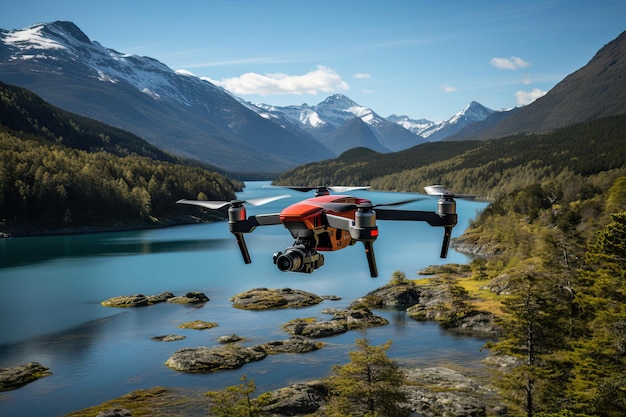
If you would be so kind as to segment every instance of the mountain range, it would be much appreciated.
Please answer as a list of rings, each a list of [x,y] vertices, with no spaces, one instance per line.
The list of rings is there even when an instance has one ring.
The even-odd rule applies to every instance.
[[[624,33],[600,50],[587,65],[566,78],[543,97],[528,106],[505,111],[493,111],[474,101],[448,120],[438,122],[393,115],[386,118],[340,94],[332,95],[316,105],[305,104],[281,107],[248,103],[213,84],[183,71],[176,72],[155,59],[121,53],[92,41],[72,22],[39,23],[20,30],[0,30],[0,81],[29,89],[55,106],[131,132],[162,149],[185,158],[193,158],[231,172],[281,172],[304,163],[331,158],[355,147],[365,147],[381,153],[396,152],[427,142],[450,140],[497,138],[519,133],[543,132],[578,122],[626,111],[626,88],[610,88],[625,77],[626,37]]]
[[[348,149],[363,146],[379,152],[394,152],[426,142],[443,138],[452,125],[456,131],[475,119],[455,116],[451,120],[438,123],[426,122],[427,129],[416,130],[394,120],[382,117],[371,109],[357,104],[344,95],[333,95],[318,104],[282,107],[248,103],[209,82],[182,71],[176,72],[155,59],[121,53],[92,41],[72,22],[57,21],[52,23],[41,23],[19,30],[0,30],[0,81],[27,88],[58,107],[132,132],[162,149],[187,158],[195,158],[229,171],[278,172],[311,161],[334,157]],[[467,109],[482,108],[478,103],[471,103]]]
[[[262,117],[224,90],[195,76],[174,71],[163,64],[151,58],[125,54],[109,49],[90,39],[73,23],[57,21],[49,24],[39,24],[20,30],[0,31],[0,81],[23,87],[34,92],[53,105],[131,132],[164,150],[189,158],[195,158],[231,171],[279,171],[303,162],[331,157],[333,153],[303,132],[289,129]]]

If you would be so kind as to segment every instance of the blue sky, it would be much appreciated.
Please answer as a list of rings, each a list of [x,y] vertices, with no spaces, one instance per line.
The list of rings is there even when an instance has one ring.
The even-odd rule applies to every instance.
[[[333,93],[341,93],[382,115],[401,114],[438,121],[449,118],[473,100],[493,109],[509,108],[530,102],[550,89],[567,75],[585,65],[601,47],[626,30],[626,1],[601,0],[589,1],[563,0],[528,1],[486,0],[459,1],[393,0],[315,0],[191,0],[176,2],[169,0],[131,1],[39,0],[5,1],[0,10],[0,29],[20,29],[36,23],[69,20],[78,25],[89,38],[120,52],[153,57],[175,70],[185,70],[221,85],[245,100],[282,106],[305,103],[315,105]]]

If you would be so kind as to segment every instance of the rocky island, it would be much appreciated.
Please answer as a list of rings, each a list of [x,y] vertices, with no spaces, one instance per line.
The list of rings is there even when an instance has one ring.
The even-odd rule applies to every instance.
[[[246,347],[238,343],[232,343],[211,347],[182,348],[177,351],[165,362],[166,366],[178,371],[190,373],[205,373],[230,369],[237,369],[248,363],[261,360],[272,354],[287,353],[304,353],[320,349],[323,344],[300,337],[292,337],[286,340],[279,340]]]
[[[12,390],[19,388],[40,378],[52,375],[48,368],[37,362],[31,362],[26,364],[9,368],[0,368],[0,392]]]
[[[255,288],[235,295],[230,300],[236,308],[251,310],[259,310],[306,307],[318,304],[323,301],[323,298],[315,294],[300,290],[288,288],[277,289]]]
[[[176,296],[167,290],[159,294],[147,296],[142,294],[136,294],[113,297],[101,302],[102,305],[108,307],[118,307],[122,308],[133,307],[143,307],[153,305],[158,303],[167,302],[178,304],[201,304],[209,301],[209,299],[204,293],[197,291],[188,292],[183,296]]]

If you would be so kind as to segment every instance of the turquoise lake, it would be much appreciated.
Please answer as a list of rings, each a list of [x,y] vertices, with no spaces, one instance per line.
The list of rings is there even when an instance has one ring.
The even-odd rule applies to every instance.
[[[380,235],[375,244],[379,278],[371,279],[362,244],[325,254],[325,265],[311,274],[280,272],[272,262],[272,254],[291,245],[294,239],[283,226],[260,227],[246,238],[253,263],[248,265],[244,263],[226,222],[173,227],[164,229],[81,235],[0,239],[0,367],[11,367],[35,361],[49,368],[53,374],[14,391],[0,392],[0,416],[58,416],[114,398],[133,390],[156,386],[177,387],[206,391],[240,383],[239,379],[244,373],[256,381],[258,393],[290,384],[328,376],[333,364],[346,363],[355,339],[365,335],[357,330],[322,340],[326,346],[315,352],[296,355],[274,355],[236,370],[204,374],[185,374],[167,368],[163,362],[181,347],[214,346],[217,337],[234,333],[247,338],[247,345],[288,338],[280,325],[297,317],[329,318],[321,310],[328,307],[341,308],[387,282],[395,270],[403,271],[409,278],[418,278],[417,271],[429,265],[470,262],[467,257],[451,249],[446,260],[438,258],[444,229],[433,228],[422,222],[378,221]],[[435,323],[418,323],[399,311],[375,311],[390,320],[390,325],[367,330],[366,336],[372,345],[394,340],[389,354],[402,365],[415,367],[451,364],[460,367],[477,367],[487,353],[481,350],[485,340],[448,334]],[[256,287],[301,289],[321,295],[337,295],[341,301],[327,301],[309,308],[258,312],[236,310],[228,299],[237,293]],[[200,307],[164,303],[142,308],[120,309],[103,307],[100,302],[114,296],[140,293],[150,295],[164,291],[182,295],[190,291],[203,291],[211,300]],[[459,236],[486,203],[458,200],[459,223],[452,234]],[[285,190],[269,187],[267,182],[249,182],[238,198],[247,199],[283,194]],[[284,207],[310,195],[293,191],[292,197],[260,207],[248,207],[248,214],[278,212]],[[414,195],[388,192],[355,191],[350,194],[382,203],[407,199]],[[178,329],[180,323],[193,320],[217,321],[218,327],[203,331]],[[430,198],[401,207],[436,212],[437,198]],[[168,334],[185,335],[186,339],[174,342],[156,342],[151,338]],[[199,410],[198,415],[207,415],[206,410]]]

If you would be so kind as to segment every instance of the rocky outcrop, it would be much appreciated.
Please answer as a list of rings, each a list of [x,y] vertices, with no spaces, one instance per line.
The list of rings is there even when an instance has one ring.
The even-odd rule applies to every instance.
[[[143,307],[164,302],[170,302],[180,304],[199,304],[209,301],[209,299],[204,293],[195,291],[186,293],[186,296],[176,296],[168,290],[157,295],[148,296],[141,294],[128,295],[113,297],[101,302],[102,305],[108,307],[118,307],[122,308],[135,307]]]
[[[382,308],[405,309],[418,303],[420,299],[420,291],[416,285],[412,282],[407,280],[407,281],[400,283],[390,283],[384,286],[369,292],[366,296],[359,300],[374,308]]]
[[[457,371],[442,367],[406,370],[407,380],[405,387],[410,408],[417,415],[425,417],[445,416],[466,417],[479,417],[488,415],[495,415],[486,406],[490,391],[481,386],[471,379]]]
[[[230,300],[236,308],[251,310],[258,310],[292,308],[305,307],[318,304],[323,301],[323,298],[315,294],[309,292],[287,288],[279,289],[255,288],[235,295]]]
[[[159,341],[168,342],[182,340],[186,338],[185,336],[179,335],[165,335],[161,336],[156,336],[151,338],[152,340]]]
[[[494,257],[503,252],[504,249],[496,243],[487,241],[483,237],[478,231],[473,233],[466,231],[462,236],[451,239],[450,246],[459,252],[477,257],[489,259]]]
[[[175,352],[164,364],[174,370],[189,373],[207,373],[222,370],[233,369],[237,369],[250,362],[262,360],[268,355],[266,351],[262,349],[248,348],[238,344],[230,344],[226,345],[213,347],[200,347],[182,348]]]
[[[297,318],[283,325],[283,329],[289,334],[294,335],[299,335],[314,338],[320,338],[327,337],[347,332],[348,330],[346,323],[336,320],[318,321],[312,318]]]
[[[480,417],[490,415],[497,415],[498,410],[490,405],[491,391],[460,372],[444,367],[434,367],[421,369],[405,369],[406,379],[404,389],[408,399],[407,404],[413,415],[423,417],[453,416],[458,417]],[[324,407],[329,395],[327,381],[313,381],[308,383],[296,384],[263,394],[263,411],[272,416],[291,416],[312,414]]]
[[[314,318],[300,318],[292,320],[282,326],[287,333],[294,335],[299,335],[314,338],[319,338],[326,337],[347,332],[352,329],[360,329],[385,325],[389,323],[387,319],[373,314],[366,306],[361,305],[342,310],[333,311],[333,319],[320,321]]]
[[[149,296],[146,296],[142,294],[137,294],[113,297],[102,302],[101,305],[108,307],[120,307],[124,308],[131,307],[143,307],[167,301],[166,300],[175,296],[170,292],[162,292],[161,294]]]
[[[44,366],[37,362],[31,362],[24,365],[8,368],[0,368],[0,391],[7,391],[16,389],[21,387],[40,378],[51,375],[52,374],[47,367]]]
[[[174,353],[165,363],[169,367],[178,371],[190,373],[207,373],[222,370],[237,369],[248,363],[261,360],[269,355],[283,353],[305,353],[320,349],[323,344],[300,337],[292,337],[286,340],[278,340],[256,345],[249,347],[245,347],[237,343],[232,343],[211,347],[205,347],[183,348]]]
[[[419,303],[407,308],[407,314],[412,318],[419,321],[427,321],[432,320],[437,321],[448,330],[456,333],[479,337],[494,337],[500,335],[500,330],[495,322],[495,315],[491,312],[476,310],[471,305],[471,300],[463,300],[461,308],[455,305],[450,289],[455,281],[448,281],[438,278],[432,278],[429,283],[419,285],[420,293]]]
[[[186,296],[178,296],[169,298],[167,301],[171,303],[180,304],[199,304],[204,303],[209,301],[209,299],[204,293],[196,291],[192,291],[194,292],[189,292],[184,295]]]
[[[202,330],[209,329],[213,328],[218,326],[218,324],[214,322],[208,322],[200,320],[194,320],[196,321],[185,322],[179,325],[178,327],[184,329]]]
[[[238,342],[244,340],[244,338],[238,335],[233,333],[234,334],[221,336],[217,338],[218,343],[225,344],[233,343]]]
[[[268,392],[264,396],[264,401],[263,412],[269,415],[276,416],[287,416],[306,415],[314,413],[321,407],[328,392],[326,387],[322,381],[301,384],[296,384],[273,391]]]
[[[303,337],[293,336],[285,340],[277,340],[261,344],[254,347],[256,349],[263,349],[268,355],[283,353],[305,353],[317,350],[322,348],[323,344],[319,342],[315,342]]]

